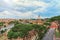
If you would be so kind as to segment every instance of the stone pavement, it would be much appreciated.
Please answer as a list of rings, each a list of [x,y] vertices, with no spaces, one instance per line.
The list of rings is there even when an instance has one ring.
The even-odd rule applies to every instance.
[[[55,29],[54,28],[50,28],[43,39],[41,40],[53,40],[54,32],[55,34]]]

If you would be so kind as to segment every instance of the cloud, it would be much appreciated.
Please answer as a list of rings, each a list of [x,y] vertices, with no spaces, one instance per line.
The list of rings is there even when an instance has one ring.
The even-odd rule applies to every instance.
[[[0,0],[0,17],[1,17],[5,18],[3,17],[10,18],[37,18],[39,14],[40,15],[42,16],[42,18],[51,17],[56,15],[60,15],[60,0]]]
[[[39,7],[39,9],[43,11],[42,8],[44,8],[45,11],[45,8],[49,5],[46,3],[41,1],[33,0],[8,0],[10,1],[4,0],[6,1],[2,0],[1,4],[2,8],[9,9],[13,9],[17,11],[24,12],[33,11],[38,9]],[[41,9],[40,9],[40,8],[41,8]]]
[[[42,13],[46,11],[46,8],[39,8],[33,11],[35,14],[37,12],[41,12]]]
[[[48,6],[48,4],[44,2],[40,1],[32,0],[19,0],[15,2],[12,2],[15,4],[14,7],[15,5],[14,10],[16,10],[22,12],[35,11],[40,10],[40,12],[44,12],[45,8],[49,7]]]
[[[33,6],[31,5],[36,6],[47,6],[47,4],[41,1],[36,1],[32,0],[34,1],[30,0],[19,0],[15,2],[15,0],[12,2],[18,5],[25,6]]]
[[[28,19],[33,18],[37,18],[38,15],[35,14],[31,12],[21,13],[23,12],[13,11],[2,11],[4,12],[0,12],[0,16],[2,16],[0,18],[12,18],[23,19]]]

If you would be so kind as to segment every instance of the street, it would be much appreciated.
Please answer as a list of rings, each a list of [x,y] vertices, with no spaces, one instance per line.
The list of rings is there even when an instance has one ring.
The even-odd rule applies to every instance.
[[[0,31],[3,30],[8,29],[12,29],[10,28],[14,27],[14,24],[11,24],[6,27],[0,29]]]
[[[55,32],[55,29],[54,28],[50,28],[42,40],[53,40],[53,36]]]

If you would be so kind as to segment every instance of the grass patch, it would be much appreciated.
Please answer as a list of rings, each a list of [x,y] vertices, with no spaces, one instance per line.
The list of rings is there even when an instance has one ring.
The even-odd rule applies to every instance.
[[[57,38],[60,38],[60,32],[55,31],[57,32],[55,34]]]

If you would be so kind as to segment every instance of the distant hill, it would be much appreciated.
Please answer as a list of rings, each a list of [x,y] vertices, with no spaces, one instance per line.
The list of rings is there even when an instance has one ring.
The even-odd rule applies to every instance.
[[[46,20],[50,22],[55,21],[59,21],[60,19],[60,15],[58,16],[51,17],[50,19]]]

